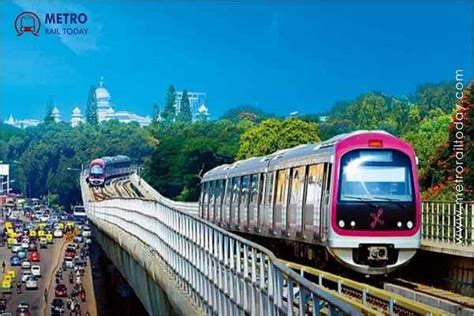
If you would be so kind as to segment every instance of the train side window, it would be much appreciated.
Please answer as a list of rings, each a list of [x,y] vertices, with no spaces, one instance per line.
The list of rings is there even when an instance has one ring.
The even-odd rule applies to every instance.
[[[216,181],[212,181],[210,182],[209,191],[209,208],[208,212],[209,216],[209,219],[212,223],[214,220],[215,214],[214,205],[215,207],[216,185]]]
[[[264,206],[265,198],[265,194],[266,190],[265,186],[266,174],[262,172],[258,178],[258,196],[257,201],[258,205],[257,208],[258,210],[257,221],[259,221],[255,224],[260,228],[263,224],[265,216],[264,217],[265,211]]]
[[[231,207],[230,222],[230,223],[234,225],[238,223],[238,213],[240,201],[240,191],[241,181],[240,177],[235,177],[233,180],[233,191]]]
[[[238,224],[242,227],[245,227],[247,223],[248,209],[249,202],[250,182],[250,176],[247,175],[242,177],[241,191],[241,199],[239,211],[239,219],[240,223]]]
[[[224,221],[226,223],[230,223],[230,217],[231,205],[233,184],[232,183],[232,178],[230,178],[226,180],[226,184],[225,188],[226,192],[225,191],[224,206],[224,212],[225,210]]]
[[[249,192],[250,196],[248,218],[249,228],[255,226],[257,218],[257,212],[258,190],[258,183],[259,175],[257,174],[252,174],[250,180],[250,185]]]
[[[222,209],[223,189],[223,185],[225,181],[226,180],[221,179],[217,181],[216,199],[215,208],[215,222],[217,222],[218,223],[222,221]]]
[[[306,196],[306,203],[304,209],[305,214],[304,229],[305,233],[315,234],[319,234],[320,230],[320,224],[321,203],[323,180],[323,175],[324,167],[322,163],[317,165],[311,165],[308,170],[308,176]]]
[[[204,191],[203,201],[202,206],[203,204],[203,218],[208,219],[208,199],[209,195],[208,192],[209,182],[205,182],[203,186],[203,193]]]

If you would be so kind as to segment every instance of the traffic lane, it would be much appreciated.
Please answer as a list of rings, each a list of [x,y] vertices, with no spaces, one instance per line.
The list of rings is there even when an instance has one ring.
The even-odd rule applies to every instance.
[[[85,268],[84,276],[80,276],[80,280],[86,292],[86,301],[84,302],[81,301],[80,297],[77,297],[77,300],[80,304],[80,310],[83,315],[88,311],[91,316],[96,315],[96,311],[95,300],[93,294],[91,295],[93,292],[92,277],[92,273],[90,267],[90,262],[87,256],[87,260],[88,264]],[[60,280],[60,284],[66,285],[67,289],[67,296],[69,297],[73,291],[76,283],[76,274],[74,273],[74,269],[65,269],[62,273],[62,280]],[[56,283],[55,276],[52,281],[49,287],[49,293],[52,293],[48,297],[48,303],[47,308],[46,315],[51,315],[51,306],[52,302],[55,297],[55,291]],[[65,251],[66,247],[63,247],[63,251],[58,255],[60,264],[54,269],[53,277],[61,267],[65,257]],[[59,298],[65,303],[63,307],[67,315],[70,311],[67,307],[67,297],[65,298]],[[84,247],[85,243],[80,243],[77,251],[78,255]],[[70,272],[73,272],[73,279],[72,284],[69,280],[69,276]],[[90,278],[90,282],[88,282],[87,278]]]
[[[52,277],[52,273],[53,265],[55,265],[60,254],[59,252],[63,243],[63,239],[54,239],[54,243],[49,245],[47,249],[38,249],[40,256],[40,262],[31,264],[40,264],[42,277],[38,279],[38,290],[26,290],[24,282],[22,285],[22,290],[21,294],[17,294],[17,290],[16,283],[21,280],[22,273],[23,269],[19,266],[14,267],[10,267],[10,258],[12,254],[11,250],[6,247],[2,247],[2,251],[7,259],[5,261],[8,267],[14,269],[16,273],[16,278],[12,288],[12,293],[5,296],[8,301],[7,307],[9,312],[15,313],[17,307],[20,302],[27,302],[30,306],[30,311],[32,315],[38,315],[40,314],[45,303],[44,300],[44,290],[49,283]],[[31,252],[27,252],[28,259]]]

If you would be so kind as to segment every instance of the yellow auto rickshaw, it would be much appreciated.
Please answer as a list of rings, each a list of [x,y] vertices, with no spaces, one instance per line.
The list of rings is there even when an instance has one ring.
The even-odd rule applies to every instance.
[[[43,223],[39,223],[38,226],[38,227],[40,230],[44,230],[46,228],[47,224],[42,222]]]
[[[54,242],[54,238],[53,234],[49,232],[49,233],[46,234],[46,239],[49,244],[52,244]]]
[[[29,237],[34,238],[38,237],[37,236],[36,230],[32,229],[29,231]]]
[[[12,278],[10,279],[13,280],[16,278],[16,271],[13,269],[9,269],[8,271],[7,269],[6,275],[8,275]]]
[[[2,281],[2,292],[5,293],[11,293],[12,291],[12,282],[4,278]]]
[[[42,238],[40,237],[44,237],[46,236],[46,232],[42,229],[40,229],[39,231],[38,229],[37,236],[37,237]]]
[[[10,248],[17,242],[16,238],[8,238],[7,241],[7,247]]]

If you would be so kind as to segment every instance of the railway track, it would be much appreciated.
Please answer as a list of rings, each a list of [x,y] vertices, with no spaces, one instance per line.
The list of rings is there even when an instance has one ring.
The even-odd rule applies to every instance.
[[[341,295],[358,306],[362,305],[369,309],[361,310],[365,315],[448,315],[446,311],[426,305],[382,289],[376,287],[339,276],[331,273],[296,263],[282,260],[286,265],[312,281],[318,286],[331,290],[335,294]]]

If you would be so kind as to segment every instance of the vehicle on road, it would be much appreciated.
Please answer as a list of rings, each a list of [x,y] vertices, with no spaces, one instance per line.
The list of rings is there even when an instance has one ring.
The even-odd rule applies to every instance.
[[[31,267],[31,262],[28,260],[23,260],[21,263],[21,268],[24,269],[30,269]]]
[[[29,244],[29,240],[27,239],[23,239],[21,243],[22,248],[24,249],[28,249]]]
[[[58,284],[55,288],[55,296],[58,297],[67,297],[67,289],[66,285],[62,284]]]
[[[34,276],[32,275],[28,277],[25,284],[25,288],[29,290],[34,289],[38,289],[38,285],[37,278]]]
[[[17,311],[16,316],[30,316],[30,308],[28,303],[24,302],[20,302],[17,307]]]
[[[47,238],[42,237],[44,238],[41,238],[39,244],[40,242],[40,248],[44,249],[48,247],[48,243],[46,239]]]
[[[7,241],[7,246],[10,250],[16,242],[16,238],[8,238]]]
[[[17,256],[21,259],[25,259],[27,256],[27,252],[22,249],[22,250],[17,252]]]
[[[48,222],[50,218],[49,214],[44,214],[40,217],[40,221],[43,222]]]
[[[3,298],[1,298],[0,301],[0,313],[5,313],[7,308],[7,300]]]
[[[88,226],[84,226],[86,227],[83,227],[82,234],[83,237],[90,237],[91,235],[91,231],[89,227]]]
[[[26,282],[28,278],[32,276],[31,270],[24,270],[22,273],[21,280],[24,284]]]
[[[85,244],[92,244],[92,239],[90,238],[86,238],[85,240]]]
[[[51,314],[54,315],[58,315],[58,316],[63,314],[65,310],[64,309],[64,303],[62,299],[58,298],[54,298],[51,305]]]
[[[32,262],[40,262],[40,256],[38,251],[34,251],[30,253],[30,255],[29,260]]]
[[[1,287],[2,293],[3,293],[7,294],[12,292],[12,284],[11,280],[7,279],[4,278],[2,281],[1,286],[2,284],[2,289]]]
[[[29,231],[29,237],[34,238],[38,237],[37,236],[37,234],[36,230],[32,229]]]
[[[32,241],[31,240],[28,247],[28,251],[37,251],[37,246],[36,242]]]
[[[10,259],[10,265],[13,266],[19,266],[21,265],[21,261],[19,257],[17,256],[12,256]]]
[[[56,228],[53,233],[53,235],[55,238],[59,238],[63,237],[63,231],[61,229],[57,228]]]
[[[8,276],[12,279],[10,280],[14,280],[16,277],[16,273],[15,269],[9,269],[8,271],[7,269],[5,276]]]
[[[16,243],[12,246],[11,250],[13,253],[17,253],[19,251],[23,249],[21,243]]]
[[[40,265],[32,265],[31,267],[31,271],[32,275],[37,277],[41,277],[41,269]]]
[[[72,257],[65,257],[63,262],[63,266],[67,269],[73,269],[75,265]]]
[[[79,235],[80,236],[76,236],[73,241],[75,241],[73,242],[79,244],[83,242],[83,237]]]
[[[48,232],[46,235],[46,240],[48,244],[53,244],[54,240],[54,237],[52,233]]]

